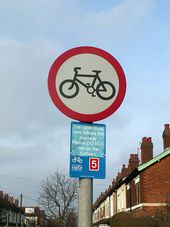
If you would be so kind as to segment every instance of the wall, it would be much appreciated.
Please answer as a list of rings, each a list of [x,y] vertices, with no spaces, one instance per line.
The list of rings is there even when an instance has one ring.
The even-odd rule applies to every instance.
[[[133,213],[136,215],[154,215],[157,213],[167,211],[170,207],[169,208],[170,202],[170,156],[168,156],[151,166],[145,169],[140,175],[140,182],[141,204],[138,205],[139,209],[138,209]]]
[[[126,186],[124,183],[119,189],[118,187],[117,194],[117,212],[122,212],[126,210]]]
[[[146,169],[141,173],[141,202],[144,203],[163,203],[170,202],[170,156],[168,156],[163,159]]]
[[[116,200],[116,194],[114,191],[110,197],[110,217],[114,216],[116,213],[117,212],[116,208],[117,204],[116,206],[117,200],[116,202],[117,198]]]

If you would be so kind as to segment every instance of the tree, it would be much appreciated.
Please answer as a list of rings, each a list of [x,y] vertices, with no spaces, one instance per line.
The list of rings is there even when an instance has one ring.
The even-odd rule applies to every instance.
[[[69,226],[70,215],[71,215],[75,214],[75,210],[77,206],[77,199],[78,185],[77,180],[69,178],[68,178],[64,172],[56,171],[56,172],[48,177],[42,182],[39,197],[39,201],[45,210],[46,214],[48,218],[55,221],[56,226],[61,227]]]

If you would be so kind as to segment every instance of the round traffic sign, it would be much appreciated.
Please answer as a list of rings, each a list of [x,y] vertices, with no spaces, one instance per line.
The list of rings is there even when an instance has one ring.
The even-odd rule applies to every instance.
[[[84,122],[92,122],[104,119],[114,113],[120,106],[124,98],[126,90],[126,81],[124,72],[118,61],[110,54],[104,50],[94,47],[85,46],[81,47],[77,47],[69,50],[60,55],[54,62],[51,67],[48,78],[48,88],[52,100],[59,110],[69,117]]]

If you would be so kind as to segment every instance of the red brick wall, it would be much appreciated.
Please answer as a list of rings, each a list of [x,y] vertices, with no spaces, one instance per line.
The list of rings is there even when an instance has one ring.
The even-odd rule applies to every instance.
[[[163,159],[146,169],[140,174],[141,184],[141,202],[144,203],[164,203],[169,202],[170,204],[170,155]]]
[[[129,189],[127,190],[126,188],[126,207],[129,208],[133,207],[133,206],[137,205],[136,200],[136,193],[135,182],[136,181],[132,180],[129,185]]]
[[[153,216],[158,215],[164,212],[166,212],[166,207],[144,207],[141,209],[142,208],[134,210],[132,214],[137,217],[144,216]]]
[[[140,179],[141,199],[141,203],[170,203],[170,155],[163,159],[144,170],[140,175]],[[161,207],[157,206],[152,206],[148,207],[149,206],[140,208],[133,210],[133,214],[136,216],[143,216],[148,215],[150,216],[155,215],[161,212],[165,212],[170,209],[170,207],[164,206]]]

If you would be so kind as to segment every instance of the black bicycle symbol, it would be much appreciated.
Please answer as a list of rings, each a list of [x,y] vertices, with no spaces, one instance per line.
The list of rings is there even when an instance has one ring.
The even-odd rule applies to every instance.
[[[102,81],[98,74],[102,72],[101,70],[91,70],[96,74],[92,75],[84,74],[80,74],[79,75],[78,70],[81,70],[81,67],[74,67],[74,71],[75,73],[73,79],[67,79],[60,83],[59,90],[62,96],[69,99],[76,97],[79,93],[79,84],[80,84],[86,88],[88,93],[92,95],[92,97],[96,97],[96,95],[101,99],[104,100],[109,100],[111,99],[115,96],[116,90],[114,85],[108,81]],[[80,78],[93,78],[93,79],[92,83],[86,83],[81,81]],[[96,83],[97,80],[98,82],[97,86],[95,85]]]

